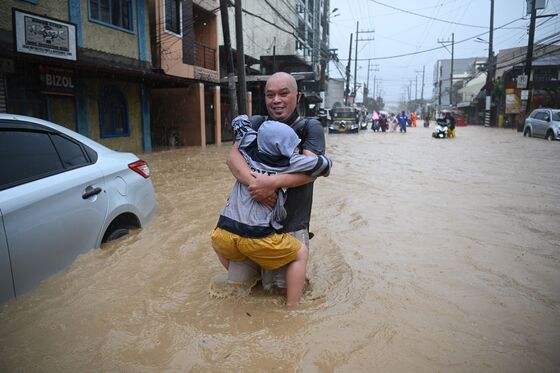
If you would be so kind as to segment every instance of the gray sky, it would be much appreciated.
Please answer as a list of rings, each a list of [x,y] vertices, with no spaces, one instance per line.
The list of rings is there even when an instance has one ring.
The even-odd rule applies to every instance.
[[[490,0],[330,0],[330,10],[339,9],[331,15],[330,48],[337,48],[342,72],[347,64],[350,33],[356,33],[356,22],[359,22],[359,39],[370,39],[373,35],[374,41],[358,41],[358,59],[376,58],[411,53],[441,47],[439,41],[450,40],[453,32],[455,41],[454,58],[479,57],[488,57],[488,45],[470,40],[458,43],[462,40],[472,38],[479,34],[488,32],[490,17]],[[433,51],[409,56],[371,61],[370,86],[372,90],[374,75],[381,80],[379,84],[385,101],[394,102],[399,101],[410,81],[412,81],[412,97],[414,97],[416,75],[418,77],[418,99],[421,95],[422,66],[425,65],[424,99],[431,96],[432,79],[434,63],[439,59],[451,59],[451,53],[442,48]],[[527,45],[528,16],[525,16],[526,6],[525,0],[495,0],[494,17],[494,29],[513,21],[509,26],[494,31],[494,53],[502,49]],[[538,19],[535,37],[535,42],[549,35],[560,32],[560,17]],[[547,0],[545,9],[536,13],[541,14],[560,13],[560,0]],[[367,78],[368,61],[358,61],[358,82],[365,82]],[[330,77],[342,77],[332,63],[330,69]],[[355,37],[354,35],[352,60],[355,52]],[[376,31],[372,34],[360,32],[372,30]],[[488,34],[479,36],[488,41]],[[354,61],[350,71],[354,74]],[[360,90],[358,100],[362,101]],[[372,71],[377,67],[380,71]],[[415,15],[406,12],[420,14]]]

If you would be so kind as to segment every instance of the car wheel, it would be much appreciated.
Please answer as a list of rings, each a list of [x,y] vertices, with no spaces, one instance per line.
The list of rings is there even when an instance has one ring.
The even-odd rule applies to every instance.
[[[524,136],[528,137],[532,137],[531,131],[530,128],[526,128],[524,132]]]
[[[554,139],[554,135],[552,130],[549,130],[547,133],[545,138],[550,141],[553,141]]]
[[[109,242],[120,238],[128,234],[129,230],[126,228],[120,228],[113,230],[107,237],[106,242]]]

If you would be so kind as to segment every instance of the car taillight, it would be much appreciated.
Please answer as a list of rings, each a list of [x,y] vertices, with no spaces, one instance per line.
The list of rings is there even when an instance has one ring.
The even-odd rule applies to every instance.
[[[146,179],[150,177],[150,170],[148,165],[145,161],[141,160],[139,160],[128,165],[128,167],[132,170],[136,172]]]

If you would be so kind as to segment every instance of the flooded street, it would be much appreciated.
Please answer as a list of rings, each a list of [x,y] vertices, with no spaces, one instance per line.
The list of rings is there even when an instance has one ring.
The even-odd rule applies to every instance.
[[[143,156],[151,166],[158,202],[158,213],[149,226],[109,245],[80,256],[66,271],[47,280],[31,293],[0,306],[0,372],[27,371],[62,372],[93,371],[148,372],[172,371],[189,372],[494,372],[559,371],[560,359],[560,143],[525,137],[512,130],[475,127],[457,128],[457,139],[431,139],[431,129],[417,127],[405,134],[365,131],[356,135],[327,135],[327,152],[335,163],[330,177],[316,181],[311,229],[313,237],[308,274],[310,285],[298,310],[285,310],[282,299],[255,290],[250,294],[225,285],[226,274],[211,249],[209,236],[234,181],[224,162],[231,145],[169,150]]]

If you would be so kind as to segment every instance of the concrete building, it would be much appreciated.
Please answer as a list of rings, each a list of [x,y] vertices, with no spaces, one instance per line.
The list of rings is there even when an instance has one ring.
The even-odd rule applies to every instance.
[[[216,10],[218,0],[49,0],[31,1],[8,0],[0,2],[0,111],[38,117],[58,123],[100,142],[113,149],[138,152],[152,150],[152,146],[185,145],[202,145],[220,142],[220,100]]]
[[[433,84],[432,97],[433,103],[436,107],[441,101],[441,108],[445,108],[449,107],[450,102],[449,98],[451,69],[451,59],[436,60],[433,71]],[[472,77],[478,70],[486,65],[487,57],[473,57],[469,58],[457,58],[453,60],[453,105],[456,106],[462,99],[457,90],[462,87],[464,82]],[[441,95],[440,92],[440,83],[441,85]]]
[[[248,90],[251,94],[253,114],[266,114],[264,103],[264,83],[269,75],[279,71],[305,74],[297,74],[298,84],[304,95],[304,101],[301,105],[302,114],[312,114],[321,100],[319,90],[319,83],[321,59],[325,57],[322,41],[325,5],[328,9],[328,0],[243,0],[243,38]],[[229,12],[231,42],[234,53],[234,61],[236,66],[236,53],[234,9],[230,7]],[[226,69],[224,53],[220,53],[221,75],[223,87],[222,91],[226,91]],[[221,23],[218,28],[220,51],[223,45]],[[223,101],[224,107],[227,103]]]
[[[152,136],[155,146],[183,145],[190,146],[204,146],[210,143],[220,143],[222,138],[221,125],[221,112],[219,78],[219,63],[217,27],[219,19],[215,13],[219,5],[217,0],[148,0],[149,7],[153,68],[162,75],[163,82],[154,86],[151,95],[151,109],[153,121]]]
[[[52,0],[30,1],[5,0],[0,3],[0,111],[37,117],[53,121],[100,142],[113,149],[139,152],[151,150],[149,84],[159,78],[151,69],[149,22],[146,3],[140,0],[119,2],[86,0]]]

